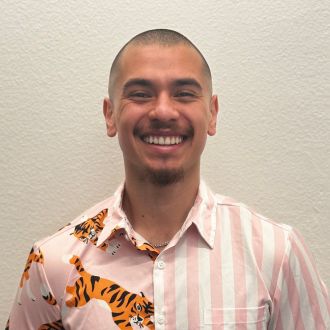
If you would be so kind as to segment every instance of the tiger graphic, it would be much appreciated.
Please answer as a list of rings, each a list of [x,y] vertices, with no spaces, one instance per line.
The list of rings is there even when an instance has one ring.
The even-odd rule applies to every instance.
[[[73,296],[65,302],[68,307],[80,307],[85,305],[93,298],[105,301],[112,313],[112,317],[114,321],[120,329],[133,329],[132,325],[138,326],[142,328],[154,329],[153,317],[154,311],[153,303],[146,298],[141,291],[141,295],[129,292],[111,280],[105,279],[98,276],[92,275],[86,272],[78,256],[74,256],[70,259],[70,263],[74,265],[77,271],[80,275],[80,278],[71,286],[66,286],[66,292]]]
[[[95,246],[97,244],[98,236],[97,234],[104,228],[104,223],[103,225],[104,220],[107,215],[108,211],[107,209],[104,209],[95,216],[91,218],[89,218],[85,221],[79,224],[74,227],[74,231],[70,234],[73,235],[81,241],[86,244],[91,243]],[[100,247],[102,250],[106,250],[108,246],[108,244],[107,243],[103,243]]]
[[[145,251],[149,254],[148,255],[151,259],[151,260],[155,261],[155,260],[159,254],[159,250],[153,246],[150,243],[146,242],[142,243],[144,244],[139,245],[135,237],[133,236],[131,236],[131,240],[134,245],[138,250]]]
[[[81,241],[86,244],[91,243],[96,246],[98,239],[98,234],[103,230],[104,226],[104,220],[108,213],[108,209],[104,209],[93,217],[89,218],[81,223],[75,226],[73,232],[69,235],[73,235]],[[131,240],[136,248],[142,251],[146,251],[151,259],[155,260],[159,252],[158,250],[148,243],[143,243],[142,245],[138,245],[136,240],[132,235]],[[98,247],[102,250],[114,256],[121,245],[117,240],[114,240],[110,242],[104,242]],[[116,226],[112,231],[109,237],[113,237],[113,235],[117,232],[118,228]]]
[[[51,290],[47,290],[47,292],[42,286],[41,289],[42,296],[47,303],[54,306],[57,305],[57,302],[55,298],[50,291]]]
[[[43,324],[37,329],[40,330],[65,330],[65,328],[64,328],[61,320],[59,320],[57,321],[45,324]]]
[[[22,289],[24,282],[24,278],[26,282],[28,279],[29,281],[29,271],[33,262],[44,264],[44,258],[42,253],[40,250],[40,253],[35,253],[33,246],[32,248],[27,259],[26,263],[23,274],[22,274],[20,282],[20,286]]]
[[[26,284],[27,293],[31,300],[35,301],[36,299],[31,290],[29,283],[29,277],[30,279],[29,271],[31,267],[32,263],[38,263],[43,264],[44,262],[44,257],[41,251],[39,250],[38,252],[34,250],[33,246],[32,248],[27,259],[25,266],[20,282],[18,291],[18,295],[17,300],[18,304],[21,304],[21,293],[24,285]]]

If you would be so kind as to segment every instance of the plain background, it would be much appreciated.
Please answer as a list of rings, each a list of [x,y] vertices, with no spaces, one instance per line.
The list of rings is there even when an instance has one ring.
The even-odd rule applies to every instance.
[[[219,95],[221,112],[218,121],[218,134],[210,139],[203,157],[202,175],[215,191],[232,197],[251,206],[264,215],[297,228],[303,235],[314,256],[322,277],[329,288],[330,260],[330,170],[329,163],[330,141],[330,127],[329,32],[330,12],[328,1],[291,0],[253,1],[226,0],[220,1],[125,1],[121,0],[59,1],[6,0],[1,2],[0,13],[1,126],[0,130],[1,164],[0,170],[1,188],[1,248],[2,252],[0,322],[5,323],[32,242],[52,233],[91,206],[112,193],[124,177],[121,153],[116,140],[107,138],[102,113],[102,101],[107,92],[108,73],[113,58],[122,45],[135,34],[151,28],[173,28],[185,34],[202,50],[212,69],[215,92]]]

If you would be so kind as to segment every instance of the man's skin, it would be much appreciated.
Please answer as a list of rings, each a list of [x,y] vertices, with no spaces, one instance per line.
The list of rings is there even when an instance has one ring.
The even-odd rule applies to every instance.
[[[126,179],[123,207],[135,231],[154,244],[169,241],[180,229],[195,201],[200,179],[200,159],[208,135],[213,136],[216,132],[216,122],[218,110],[217,96],[212,94],[210,81],[205,74],[200,56],[195,49],[180,43],[173,45],[129,45],[122,54],[114,88],[111,94],[111,99],[105,97],[103,108],[108,136],[113,137],[117,135],[124,157]],[[183,137],[183,141],[173,145],[158,145],[147,143],[142,139],[148,136],[158,137]],[[177,175],[175,183],[163,184],[155,183],[151,174],[161,172]]]

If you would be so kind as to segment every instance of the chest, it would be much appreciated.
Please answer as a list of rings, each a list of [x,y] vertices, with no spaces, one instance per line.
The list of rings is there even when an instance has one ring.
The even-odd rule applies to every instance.
[[[79,329],[129,329],[133,328],[158,329],[266,329],[272,304],[268,290],[257,266],[244,260],[237,259],[235,263],[227,261],[224,251],[209,250],[197,237],[192,237],[179,243],[174,247],[164,251],[153,261],[147,253],[139,253],[124,246],[110,258],[105,253],[96,260],[94,255],[84,255],[84,268],[87,274],[72,271],[62,305],[62,318],[66,329],[75,329],[79,324]],[[69,307],[67,301],[72,301]]]

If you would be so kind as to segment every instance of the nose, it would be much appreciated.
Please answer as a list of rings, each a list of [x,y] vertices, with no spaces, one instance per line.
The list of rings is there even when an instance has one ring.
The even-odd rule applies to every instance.
[[[177,107],[178,106],[171,97],[171,96],[166,93],[162,93],[157,97],[156,102],[155,102],[153,107],[149,113],[149,117],[151,120],[168,121],[174,121],[178,119],[179,115],[179,113]]]

